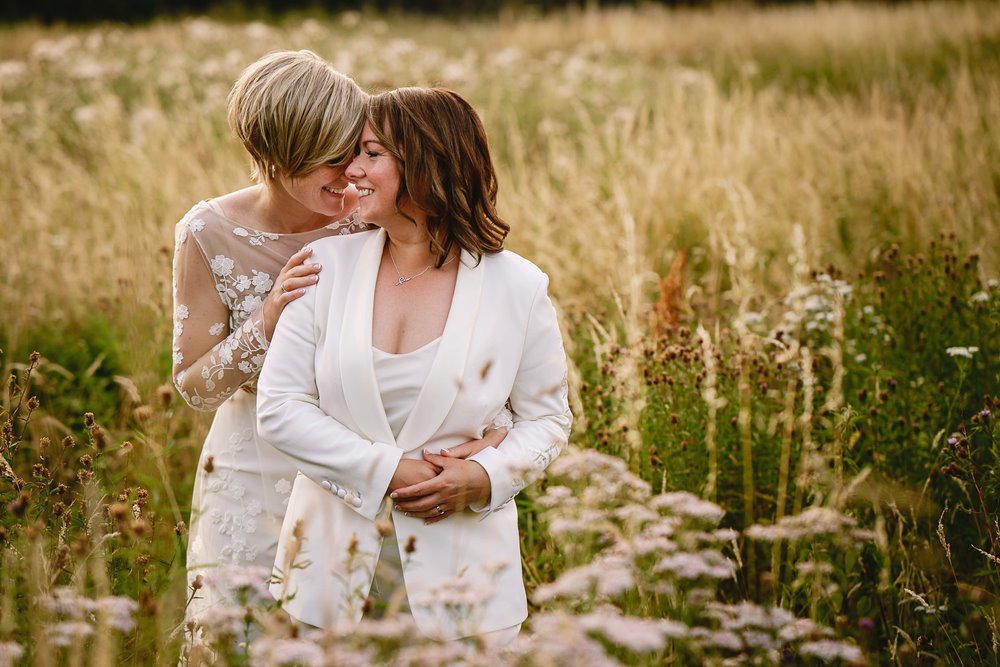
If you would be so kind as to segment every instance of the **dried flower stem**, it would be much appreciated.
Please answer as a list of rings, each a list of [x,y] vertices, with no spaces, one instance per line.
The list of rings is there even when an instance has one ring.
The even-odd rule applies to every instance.
[[[813,359],[811,349],[803,346],[800,350],[800,376],[803,386],[803,411],[799,418],[799,423],[802,435],[802,444],[798,464],[798,468],[792,514],[801,514],[803,505],[805,490],[812,483],[812,475],[809,467],[813,465],[816,454],[812,436],[812,425],[815,388],[815,376],[813,372]]]
[[[716,435],[717,431],[717,414],[719,402],[716,392],[716,384],[717,380],[715,354],[710,335],[704,327],[699,325],[697,329],[697,334],[701,342],[702,356],[706,374],[702,393],[708,409],[708,416],[705,427],[705,441],[708,458],[708,472],[702,496],[706,499],[715,503],[717,496],[718,458]]]
[[[844,395],[843,390],[845,371],[843,359],[843,349],[845,337],[844,326],[844,318],[845,314],[843,298],[839,293],[835,293],[833,300],[833,315],[832,340],[831,345],[824,351],[832,363],[832,375],[830,391],[822,408],[823,412],[829,412],[837,418],[844,403]],[[835,485],[835,489],[839,491],[843,486],[843,424],[838,424],[832,431],[832,439],[830,455],[833,461]]]

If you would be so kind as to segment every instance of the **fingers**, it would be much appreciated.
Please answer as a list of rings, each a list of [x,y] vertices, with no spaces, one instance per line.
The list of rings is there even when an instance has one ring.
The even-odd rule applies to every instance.
[[[424,519],[426,524],[433,523],[452,515],[455,511],[444,501],[435,502],[432,500],[422,500],[417,503],[415,503],[416,507],[411,507],[406,504],[400,504],[395,506],[396,510],[411,518]]]
[[[436,523],[445,519],[451,516],[454,513],[446,511],[444,514],[425,519],[424,522],[425,525],[430,525]]]
[[[296,266],[302,265],[305,260],[312,254],[313,250],[311,247],[307,246],[290,256],[281,272],[285,272]]]
[[[442,469],[453,462],[449,457],[433,454],[425,450],[422,452],[424,460],[433,465]],[[463,457],[450,457],[453,458],[465,458]]]
[[[398,489],[389,495],[395,501],[411,500],[417,498],[439,491],[439,484],[436,477],[428,480],[412,485]]]
[[[282,280],[280,287],[282,291],[288,293],[299,289],[303,289],[314,284],[319,281],[319,276],[315,274],[298,277],[289,277]]]
[[[470,441],[447,449],[441,448],[440,453],[441,457],[456,459],[466,459],[476,454],[491,445],[487,440],[483,439]]]

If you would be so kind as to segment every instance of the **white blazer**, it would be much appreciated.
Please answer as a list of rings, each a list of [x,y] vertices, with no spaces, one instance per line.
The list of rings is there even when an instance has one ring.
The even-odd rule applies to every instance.
[[[258,422],[261,436],[294,459],[299,467],[279,541],[272,592],[294,618],[319,627],[349,627],[360,619],[382,543],[375,526],[400,457],[419,459],[424,448],[432,453],[480,437],[509,399],[515,422],[502,444],[473,456],[487,471],[491,484],[491,501],[482,513],[465,510],[431,526],[393,510],[393,521],[401,551],[413,539],[414,552],[401,554],[404,579],[414,619],[423,634],[451,639],[511,627],[527,618],[527,603],[522,579],[515,495],[556,457],[568,439],[572,420],[567,397],[565,354],[554,308],[547,294],[548,277],[530,262],[509,251],[483,256],[479,263],[463,251],[449,316],[430,373],[398,438],[394,438],[383,409],[372,362],[372,319],[375,284],[386,233],[377,230],[352,235],[329,237],[312,243],[312,261],[324,264],[320,282],[286,307],[277,325],[258,384]],[[303,537],[295,568],[286,568],[296,523]],[[461,605],[462,595],[482,603]]]

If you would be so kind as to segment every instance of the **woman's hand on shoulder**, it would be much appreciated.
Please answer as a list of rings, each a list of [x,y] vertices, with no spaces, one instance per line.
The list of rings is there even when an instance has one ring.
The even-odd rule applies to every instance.
[[[505,438],[508,432],[507,428],[491,428],[481,439],[471,440],[459,445],[449,448],[440,450],[441,456],[456,459],[466,459],[489,447],[498,447]]]
[[[270,342],[278,319],[285,306],[290,302],[303,296],[307,287],[314,285],[318,282],[321,265],[317,263],[309,264],[303,263],[312,255],[312,248],[307,246],[291,256],[276,278],[272,289],[264,303],[264,325],[266,337]]]

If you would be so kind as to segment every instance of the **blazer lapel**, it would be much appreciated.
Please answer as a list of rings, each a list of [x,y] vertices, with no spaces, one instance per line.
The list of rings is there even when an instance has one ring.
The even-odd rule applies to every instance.
[[[468,253],[463,250],[451,306],[438,350],[425,383],[407,420],[404,424],[397,441],[398,446],[406,452],[425,444],[435,433],[446,417],[461,387],[474,328],[477,321],[485,272],[486,256],[478,262]],[[370,338],[371,319],[369,306],[368,329]]]
[[[385,231],[381,229],[366,242],[357,258],[346,301],[340,340],[340,358],[341,380],[346,403],[364,436],[371,440],[389,444],[396,443],[386,417],[375,375],[372,351],[372,328],[374,292],[382,251],[386,236]]]

